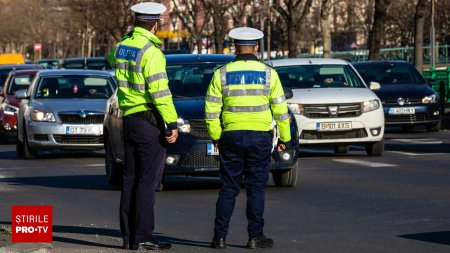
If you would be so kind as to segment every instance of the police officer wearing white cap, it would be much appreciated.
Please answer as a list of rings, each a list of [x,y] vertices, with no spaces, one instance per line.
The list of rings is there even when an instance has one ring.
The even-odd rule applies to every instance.
[[[255,54],[258,52],[258,43],[264,34],[259,30],[247,27],[242,27],[230,30],[229,35],[234,41],[236,56],[234,61],[216,70],[207,91],[205,106],[205,119],[209,134],[214,144],[219,148],[220,164],[220,174],[222,185],[216,205],[216,213],[213,239],[210,247],[221,249],[226,247],[226,238],[237,195],[239,194],[242,177],[247,191],[247,203],[246,212],[248,223],[247,230],[249,238],[246,246],[251,249],[273,247],[273,239],[265,237],[263,229],[264,225],[265,189],[269,174],[269,168],[271,160],[272,140],[270,133],[271,125],[274,118],[280,132],[280,140],[278,144],[278,151],[284,150],[291,140],[288,109],[282,86],[275,69],[259,61]]]
[[[131,9],[135,14],[134,30],[122,39],[110,53],[108,60],[115,69],[116,78],[118,83],[118,100],[120,108],[123,112],[123,130],[125,157],[125,167],[123,173],[123,181],[120,208],[120,225],[123,238],[123,248],[135,249],[162,250],[172,247],[169,243],[161,242],[153,236],[154,228],[154,214],[155,192],[161,182],[164,166],[165,154],[165,143],[174,143],[178,135],[176,122],[178,118],[168,86],[168,80],[166,72],[166,60],[160,48],[161,42],[156,36],[160,16],[166,9],[165,5],[149,2],[135,4]],[[167,132],[164,125],[168,127]]]

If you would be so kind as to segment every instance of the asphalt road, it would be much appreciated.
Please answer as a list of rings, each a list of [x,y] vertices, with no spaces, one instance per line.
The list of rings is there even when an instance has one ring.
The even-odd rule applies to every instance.
[[[382,157],[367,157],[362,147],[352,146],[347,155],[334,155],[331,149],[301,148],[301,168],[298,186],[294,188],[276,188],[271,181],[266,193],[265,233],[275,240],[275,248],[260,250],[267,252],[450,252],[450,130],[431,134],[421,130],[403,134],[396,129],[389,129],[386,135],[386,151]],[[67,152],[45,153],[36,160],[23,160],[16,157],[14,144],[0,145],[0,247],[10,244],[7,230],[11,222],[11,205],[53,205],[53,244],[40,246],[50,247],[48,252],[128,252],[119,248],[121,244],[118,217],[120,189],[108,187],[104,175],[103,152]],[[220,185],[217,178],[199,178],[171,177],[166,180],[165,190],[157,194],[156,214],[157,220],[156,233],[160,238],[172,242],[173,248],[169,252],[217,252],[208,247],[212,234],[215,203]],[[230,227],[227,252],[246,252],[245,188],[241,190]],[[23,245],[10,245],[0,250],[19,248]]]

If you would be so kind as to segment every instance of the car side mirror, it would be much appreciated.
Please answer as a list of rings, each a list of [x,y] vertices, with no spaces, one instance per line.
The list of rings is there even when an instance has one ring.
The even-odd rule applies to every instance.
[[[15,92],[15,97],[19,99],[27,99],[29,96],[27,92],[27,89],[22,89]]]
[[[293,93],[292,89],[285,87],[283,87],[284,93],[286,99],[290,99],[293,98]]]
[[[371,81],[369,84],[371,86],[369,86],[371,90],[375,91],[380,90],[381,86],[380,83]]]

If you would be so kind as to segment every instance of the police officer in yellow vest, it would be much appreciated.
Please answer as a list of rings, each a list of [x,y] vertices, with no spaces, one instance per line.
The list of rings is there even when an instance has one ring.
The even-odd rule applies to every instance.
[[[267,184],[271,159],[272,139],[270,133],[271,124],[274,118],[280,131],[279,151],[284,150],[291,137],[287,104],[277,72],[272,68],[259,61],[255,55],[258,51],[258,41],[263,37],[263,33],[256,29],[243,27],[230,30],[229,35],[234,41],[235,51],[237,55],[234,61],[216,70],[207,91],[205,109],[205,118],[207,127],[214,144],[218,147],[220,158],[220,173],[222,185],[216,205],[216,212],[214,234],[210,247],[217,248],[225,248],[230,219],[235,205],[236,198],[239,193],[242,176],[244,176],[244,182],[247,192],[247,202],[246,213],[248,221],[247,229],[249,238],[246,246],[251,249],[273,247],[273,240],[265,236],[263,230],[264,224],[265,188]]]
[[[154,227],[154,214],[155,192],[162,178],[165,158],[165,143],[175,143],[178,135],[176,122],[178,118],[168,86],[165,57],[160,49],[161,41],[155,36],[160,16],[166,9],[164,5],[146,2],[134,5],[130,8],[135,14],[134,28],[131,34],[124,37],[111,52],[108,58],[111,64],[115,69],[116,78],[118,82],[118,100],[120,108],[123,112],[123,130],[125,157],[125,166],[123,174],[123,184],[120,207],[120,225],[123,238],[123,248],[142,249],[159,250],[168,249],[172,246],[168,243],[158,241],[153,235]]]

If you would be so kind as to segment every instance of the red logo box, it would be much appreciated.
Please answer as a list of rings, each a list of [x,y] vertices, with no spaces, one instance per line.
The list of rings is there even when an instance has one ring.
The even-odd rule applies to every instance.
[[[16,243],[25,242],[41,242],[43,243],[52,242],[52,206],[12,206],[12,242]]]

